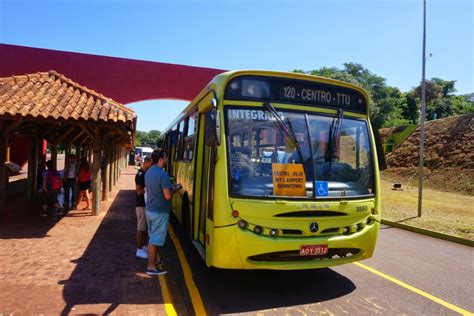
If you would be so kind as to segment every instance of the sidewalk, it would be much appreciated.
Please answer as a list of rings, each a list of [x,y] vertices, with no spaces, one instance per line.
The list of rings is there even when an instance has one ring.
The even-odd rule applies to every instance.
[[[135,207],[134,178],[136,170],[130,166],[123,173],[115,189],[111,194],[109,202],[103,204],[102,213],[98,216],[91,216],[89,211],[71,211],[58,223],[52,214],[47,218],[31,215],[35,212],[24,212],[24,217],[8,218],[0,224],[0,315],[17,314],[21,315],[42,314],[49,315],[74,314],[165,315],[158,278],[147,276],[144,272],[146,265],[145,260],[135,259]]]

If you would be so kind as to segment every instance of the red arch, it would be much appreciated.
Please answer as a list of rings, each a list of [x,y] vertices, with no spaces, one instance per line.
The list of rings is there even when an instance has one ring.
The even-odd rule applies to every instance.
[[[25,74],[51,70],[55,70],[78,83],[94,90],[123,104],[150,99],[171,99],[192,100],[203,87],[216,75],[225,71],[225,70],[129,59],[35,48],[14,45],[0,44],[0,77]]]

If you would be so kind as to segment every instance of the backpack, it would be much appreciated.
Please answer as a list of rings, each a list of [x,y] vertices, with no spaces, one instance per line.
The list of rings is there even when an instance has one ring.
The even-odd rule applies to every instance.
[[[62,182],[60,174],[57,170],[53,170],[55,171],[48,171],[47,180],[47,185],[50,190],[59,190],[61,187],[61,182]]]

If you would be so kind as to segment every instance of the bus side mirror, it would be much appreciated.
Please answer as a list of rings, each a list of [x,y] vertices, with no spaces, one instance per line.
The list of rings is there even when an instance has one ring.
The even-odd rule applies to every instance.
[[[160,139],[158,140],[156,146],[157,144],[157,148],[163,148],[163,141],[164,140]]]
[[[219,146],[221,141],[220,132],[220,112],[216,108],[212,108],[212,109],[205,113],[205,142],[206,146]]]

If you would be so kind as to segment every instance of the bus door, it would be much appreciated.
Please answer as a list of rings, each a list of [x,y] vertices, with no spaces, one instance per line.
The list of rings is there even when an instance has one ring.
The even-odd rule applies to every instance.
[[[214,190],[215,168],[215,163],[217,151],[217,147],[215,145],[209,146],[204,143],[201,147],[203,151],[202,162],[202,171],[200,184],[201,184],[200,200],[198,234],[199,234],[198,239],[201,244],[205,246],[206,226],[206,218],[213,219],[213,204]],[[202,116],[203,125],[207,131],[209,131],[208,126],[211,126],[210,131],[215,130],[216,120],[216,112],[213,110],[209,110],[206,114]],[[206,136],[206,143],[210,140],[214,138],[211,136]],[[212,121],[207,122],[208,118]]]
[[[201,184],[200,201],[199,215],[198,234],[198,239],[200,243],[204,246],[205,245],[204,238],[206,231],[206,216],[211,202],[210,195],[210,185],[211,177],[210,179],[211,171],[211,154],[212,148],[207,146],[203,146],[203,156]]]

